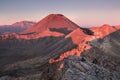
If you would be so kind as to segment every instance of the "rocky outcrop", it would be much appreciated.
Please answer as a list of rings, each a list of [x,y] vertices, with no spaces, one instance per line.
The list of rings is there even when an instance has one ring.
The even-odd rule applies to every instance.
[[[91,62],[99,66],[101,66],[107,69],[118,77],[118,80],[120,79],[119,74],[120,76],[120,69],[119,71],[120,67],[120,52],[119,54],[120,50],[120,36],[119,38],[120,34],[120,30],[119,30],[115,32],[114,32],[107,36],[102,39],[99,39],[91,41],[90,43],[92,47],[90,50],[86,51],[82,54],[81,55],[81,56],[86,58]]]
[[[107,69],[106,69],[103,67],[101,67],[97,65],[90,62],[84,58],[82,57],[72,56],[70,57],[64,60],[66,61],[64,61],[65,65],[63,66],[67,66],[67,68],[64,74],[63,75],[62,80],[118,80],[120,79],[116,77],[116,75],[111,72]]]

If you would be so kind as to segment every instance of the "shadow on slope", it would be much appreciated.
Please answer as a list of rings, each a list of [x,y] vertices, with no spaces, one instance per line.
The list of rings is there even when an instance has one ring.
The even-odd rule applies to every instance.
[[[71,30],[66,29],[68,28],[57,28],[59,29],[55,28],[50,28],[50,31],[54,31],[62,33],[66,35],[70,33],[71,32],[73,31]]]
[[[49,36],[51,37],[46,37],[38,39],[32,40],[15,39],[11,40],[7,39],[9,40],[1,40],[0,43],[1,44],[0,49],[0,64],[1,62],[0,67],[1,65],[0,70],[0,76],[8,75],[9,76],[22,76],[22,74],[24,74],[24,76],[29,74],[33,74],[35,71],[38,72],[39,72],[39,70],[35,68],[42,66],[43,64],[47,64],[48,66],[48,60],[53,57],[56,58],[60,56],[60,54],[70,50],[77,47],[78,46],[74,45],[71,39],[71,38],[64,39],[66,38],[62,37],[55,37]],[[23,73],[21,73],[22,70]],[[34,71],[31,71],[32,70]],[[29,73],[30,72],[32,73]]]
[[[1,52],[2,50],[2,55],[0,60],[2,63],[0,71],[0,76],[7,76],[7,78],[9,78],[13,80],[17,78],[22,78],[26,80],[27,77],[30,77],[31,79],[35,77],[36,75],[37,79],[44,80],[57,80],[55,79],[61,80],[62,75],[63,75],[66,70],[67,69],[61,70],[63,71],[58,71],[58,68],[61,63],[61,62],[50,64],[48,62],[50,58],[57,58],[63,53],[72,49],[76,48],[77,46],[73,44],[72,40],[71,38],[57,37],[46,37],[40,39],[25,41],[27,40],[18,40],[16,38],[13,42],[13,40],[10,40],[0,41],[0,44],[2,44],[2,48],[0,45]],[[95,64],[99,65],[111,70],[114,73],[119,76],[118,72],[119,70],[119,53],[118,54],[119,50],[120,39],[119,38],[120,32],[119,30],[107,36],[102,39],[97,39],[90,42],[92,47],[91,49],[86,51],[81,54],[81,56],[86,58],[91,62]],[[20,50],[16,51],[18,47],[18,49]],[[4,51],[7,49],[8,49],[8,51]],[[14,52],[10,53],[8,53],[12,51]],[[19,57],[16,57],[18,54],[19,56]],[[116,53],[115,55],[112,53]],[[21,58],[20,55],[21,55],[22,55]],[[8,59],[8,61],[5,60]],[[16,43],[18,44],[15,44]],[[9,46],[6,46],[7,45]],[[17,45],[19,46],[16,46]],[[10,56],[7,56],[8,55]],[[116,55],[118,56],[115,56]],[[7,62],[4,62],[5,61]],[[31,77],[32,75],[32,78]]]

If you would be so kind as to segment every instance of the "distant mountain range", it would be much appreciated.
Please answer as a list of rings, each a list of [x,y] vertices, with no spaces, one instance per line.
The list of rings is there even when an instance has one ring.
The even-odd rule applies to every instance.
[[[73,22],[63,15],[61,14],[51,14],[39,21],[38,23],[34,24],[30,27],[23,31],[19,31],[19,33],[17,33],[11,32],[0,35],[0,80],[119,80],[120,78],[120,26],[111,26],[107,24],[105,24],[99,27],[83,28],[79,26]]]
[[[29,21],[21,21],[19,22],[14,23],[11,25],[0,25],[0,34],[6,32],[16,32],[17,33],[27,29],[29,27],[35,24],[35,22]]]

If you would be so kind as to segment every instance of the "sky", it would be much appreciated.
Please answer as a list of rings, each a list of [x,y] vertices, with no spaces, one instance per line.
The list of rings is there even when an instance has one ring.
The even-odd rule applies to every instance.
[[[39,21],[43,18],[49,14],[62,14],[77,24],[81,26],[99,26],[105,24],[116,25],[120,25],[120,0],[0,0],[0,25],[6,25],[11,24],[16,22],[25,20],[38,22]]]

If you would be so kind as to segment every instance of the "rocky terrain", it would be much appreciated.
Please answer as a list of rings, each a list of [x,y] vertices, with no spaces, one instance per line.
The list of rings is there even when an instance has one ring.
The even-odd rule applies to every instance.
[[[1,35],[0,36],[0,80],[120,80],[120,30],[120,26],[111,26],[106,24],[101,26],[102,27],[83,28],[74,23],[63,15],[59,14],[51,14],[46,17],[37,23],[26,30],[22,32],[18,33],[8,33]]]

